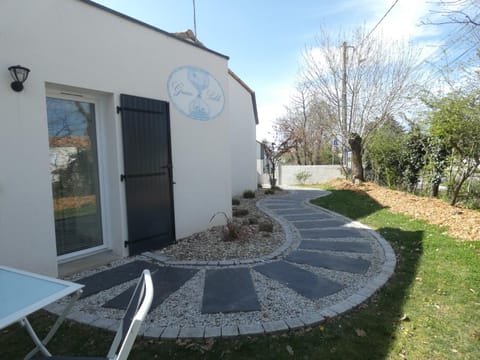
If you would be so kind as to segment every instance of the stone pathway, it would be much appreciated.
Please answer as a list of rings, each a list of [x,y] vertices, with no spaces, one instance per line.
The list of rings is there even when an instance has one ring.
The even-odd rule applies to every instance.
[[[288,195],[266,198],[259,202],[259,207],[281,223],[287,234],[287,242],[267,257],[259,259],[208,262],[174,261],[151,254],[155,262],[137,260],[76,281],[85,285],[84,298],[134,279],[144,267],[151,270],[155,291],[155,297],[151,311],[160,305],[200,271],[205,271],[201,308],[201,314],[220,314],[235,313],[242,314],[263,310],[258,294],[258,286],[251,274],[255,272],[288,288],[306,299],[317,300],[345,291],[345,297],[331,305],[298,317],[285,315],[284,319],[236,325],[181,327],[174,324],[167,326],[158,326],[150,324],[144,328],[143,335],[162,339],[224,337],[261,334],[288,330],[318,324],[326,318],[342,313],[364,302],[388,280],[395,268],[395,256],[389,244],[377,234],[363,225],[334,213],[309,204],[306,200],[326,194],[322,191],[292,190]],[[351,276],[364,276],[372,265],[372,245],[382,248],[374,260],[381,263],[379,271],[371,275],[365,286],[349,293],[343,283],[323,274],[320,270],[331,270]],[[134,289],[130,287],[101,305],[107,308],[124,309]],[[110,329],[115,328],[115,322],[101,317],[97,319],[88,318],[88,323]],[[77,311],[69,317],[85,323],[85,317]]]

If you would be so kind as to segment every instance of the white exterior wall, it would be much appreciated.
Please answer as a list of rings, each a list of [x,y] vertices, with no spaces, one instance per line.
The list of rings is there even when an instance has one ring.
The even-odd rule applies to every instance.
[[[99,142],[103,165],[103,220],[112,248],[118,254],[127,255],[122,243],[127,237],[124,185],[119,180],[123,167],[120,115],[114,113],[121,93],[168,101],[167,80],[170,73],[179,66],[196,66],[207,71],[218,80],[228,100],[229,85],[227,59],[170,37],[124,18],[76,0],[1,0],[0,5],[0,169],[0,264],[8,265],[52,275],[57,275],[57,264],[52,194],[50,181],[48,131],[45,96],[47,89],[77,91],[96,97],[100,101],[102,113],[97,120],[101,132]],[[225,100],[225,108],[219,116],[209,121],[200,121],[189,118],[181,113],[170,102],[171,143],[172,151],[176,236],[180,238],[208,228],[211,215],[218,211],[231,212],[230,139],[229,103]],[[28,67],[31,71],[23,92],[16,93],[10,89],[11,78],[7,67],[18,64]]]
[[[279,185],[291,185],[300,184],[296,177],[297,174],[303,172],[310,174],[310,177],[303,183],[308,184],[317,184],[322,183],[342,177],[341,165],[278,165],[279,178]]]
[[[241,194],[246,190],[255,190],[257,186],[256,161],[256,127],[254,110],[252,100],[252,94],[236,80],[233,76],[229,75],[230,103],[231,129],[230,128],[231,159],[232,181],[232,196],[236,196]]]

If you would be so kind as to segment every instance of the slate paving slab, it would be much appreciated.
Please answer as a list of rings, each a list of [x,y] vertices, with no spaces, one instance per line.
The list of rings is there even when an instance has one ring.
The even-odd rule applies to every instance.
[[[106,270],[87,277],[76,280],[76,282],[85,285],[81,297],[82,298],[90,296],[99,292],[140,277],[143,270],[146,269],[153,271],[160,267],[156,265],[145,261],[135,261],[107,270]]]
[[[321,212],[312,212],[308,214],[287,214],[283,215],[283,216],[286,220],[294,222],[294,221],[309,220],[330,219],[332,218],[332,216],[328,214]]]
[[[150,310],[151,311],[163,302],[167,298],[195,275],[199,271],[196,269],[192,269],[173,267],[159,267],[156,271],[152,272],[152,279],[154,290],[154,296]],[[121,309],[125,310],[132,295],[136,285],[134,285],[126,290],[103,305],[103,307]]]
[[[276,214],[283,215],[293,214],[300,215],[305,215],[314,214],[316,213],[312,210],[295,207],[294,208],[284,209],[280,209],[274,210]]]
[[[370,265],[369,261],[362,259],[338,255],[324,254],[316,252],[298,250],[289,254],[285,260],[300,264],[306,264],[318,267],[326,268],[332,270],[362,274],[366,272]]]
[[[303,240],[298,248],[308,250],[331,251],[347,252],[358,253],[372,253],[372,249],[370,244],[366,242],[361,242],[326,240]]]
[[[202,313],[221,313],[259,311],[261,307],[255,290],[249,268],[230,268],[228,269],[210,269],[206,271],[204,291],[202,302]]]
[[[317,220],[311,220],[297,221],[293,222],[294,226],[298,228],[299,229],[319,229],[333,227],[340,227],[346,224],[346,222],[341,220],[324,220],[321,219]]]
[[[341,290],[344,287],[340,284],[327,278],[319,276],[287,262],[283,261],[277,261],[253,267],[253,269],[270,278],[277,281],[293,290],[303,296],[307,298],[315,300],[335,293]]]
[[[311,229],[305,230],[299,230],[301,236],[305,239],[313,239],[336,238],[358,238],[363,236],[359,231],[351,229]]]

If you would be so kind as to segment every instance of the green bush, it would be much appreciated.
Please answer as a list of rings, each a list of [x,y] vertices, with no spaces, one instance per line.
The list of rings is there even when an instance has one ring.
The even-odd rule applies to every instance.
[[[233,198],[232,201],[232,205],[233,205],[235,206],[240,205],[240,200],[236,198]]]
[[[232,214],[235,217],[243,217],[249,214],[249,211],[247,209],[241,208],[236,208],[238,209],[233,209]]]
[[[268,221],[264,221],[260,223],[259,224],[259,231],[272,233],[273,231],[273,223],[272,223]]]
[[[243,197],[247,199],[255,198],[255,192],[251,190],[245,190],[243,193]]]
[[[311,173],[305,170],[303,171],[297,172],[295,176],[297,180],[300,184],[305,184],[305,183],[312,175]]]

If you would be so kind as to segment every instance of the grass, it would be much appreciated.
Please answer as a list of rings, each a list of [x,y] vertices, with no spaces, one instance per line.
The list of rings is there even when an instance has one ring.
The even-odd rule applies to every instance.
[[[374,228],[386,238],[395,250],[398,260],[396,270],[389,282],[366,303],[344,315],[326,321],[320,326],[295,333],[228,340],[217,340],[209,342],[162,342],[145,339],[138,339],[129,359],[350,359],[480,359],[480,244],[459,242],[444,234],[443,230],[422,221],[388,211],[366,195],[349,191],[332,190],[332,195],[312,202],[362,222]],[[56,354],[102,355],[106,353],[113,337],[110,333],[67,321],[53,340],[50,347]],[[30,344],[27,335],[18,325],[0,331],[0,358],[15,359],[26,353]],[[35,328],[45,329],[52,321],[52,317],[41,311],[32,318]]]

